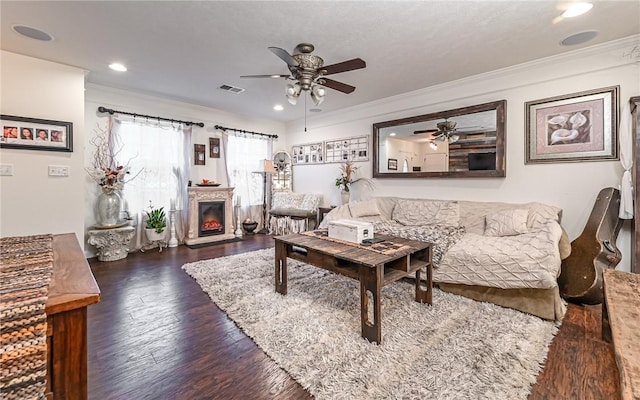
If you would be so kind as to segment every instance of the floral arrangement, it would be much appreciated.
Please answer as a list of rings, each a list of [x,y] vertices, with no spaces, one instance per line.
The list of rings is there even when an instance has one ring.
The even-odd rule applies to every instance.
[[[335,186],[340,188],[343,192],[349,192],[351,184],[359,180],[360,179],[354,180],[353,177],[359,167],[355,166],[352,161],[349,160],[344,164],[340,166],[340,177],[336,178]]]
[[[107,191],[122,190],[124,187],[126,173],[129,174],[129,170],[121,165],[114,168],[105,167],[101,169],[96,168],[88,170],[89,175],[101,186],[103,191]]]
[[[120,148],[110,146],[111,139],[109,130],[102,128],[98,125],[96,135],[90,142],[95,148],[93,155],[93,161],[91,167],[86,168],[87,173],[100,185],[103,191],[107,193],[117,190],[122,190],[126,182],[135,178],[140,172],[131,177],[127,178],[130,173],[130,168],[128,164],[122,165],[116,159],[118,153]]]

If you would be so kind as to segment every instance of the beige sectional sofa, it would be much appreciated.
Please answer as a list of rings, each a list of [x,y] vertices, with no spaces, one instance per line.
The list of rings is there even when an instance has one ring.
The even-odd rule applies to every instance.
[[[442,290],[516,309],[550,320],[561,320],[566,307],[560,297],[556,279],[560,272],[561,259],[567,257],[570,250],[570,244],[560,224],[562,209],[541,203],[514,204],[508,203],[414,199],[391,197],[379,197],[375,199],[338,206],[326,215],[319,227],[326,227],[328,222],[335,219],[353,219],[374,223],[375,232],[434,243],[434,281]]]

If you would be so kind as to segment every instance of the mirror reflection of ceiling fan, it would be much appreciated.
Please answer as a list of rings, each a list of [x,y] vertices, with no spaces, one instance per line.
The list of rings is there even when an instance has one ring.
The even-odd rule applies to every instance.
[[[432,135],[428,140],[432,142],[434,140],[443,141],[447,140],[449,143],[453,143],[459,140],[460,136],[478,133],[482,131],[477,128],[483,128],[478,126],[473,126],[460,128],[456,128],[457,122],[446,119],[445,120],[437,123],[436,128],[423,130],[417,130],[412,133],[419,134],[429,133]]]
[[[300,94],[304,91],[309,91],[312,99],[317,106],[323,102],[326,93],[325,87],[348,94],[354,91],[356,87],[325,77],[329,75],[365,68],[367,64],[362,59],[356,58],[338,63],[324,66],[324,61],[321,57],[312,54],[314,46],[308,43],[302,43],[297,45],[292,55],[282,48],[274,47],[268,47],[272,52],[286,63],[291,74],[251,75],[240,76],[243,78],[282,78],[296,82],[287,85],[286,90],[287,99],[291,104],[295,105]]]

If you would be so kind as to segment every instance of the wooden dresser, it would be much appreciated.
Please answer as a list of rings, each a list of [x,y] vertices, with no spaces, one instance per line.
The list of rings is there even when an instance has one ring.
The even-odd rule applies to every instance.
[[[48,299],[46,304],[48,361],[47,374],[47,399],[66,400],[87,399],[87,307],[100,301],[100,291],[81,248],[74,234],[53,235],[53,270]]]

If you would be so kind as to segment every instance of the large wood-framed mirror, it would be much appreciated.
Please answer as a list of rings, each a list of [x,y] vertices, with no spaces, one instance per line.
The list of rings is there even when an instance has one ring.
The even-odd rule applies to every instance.
[[[506,100],[494,102],[378,123],[373,124],[373,178],[380,178],[470,177],[506,177],[505,143],[506,113]]]

